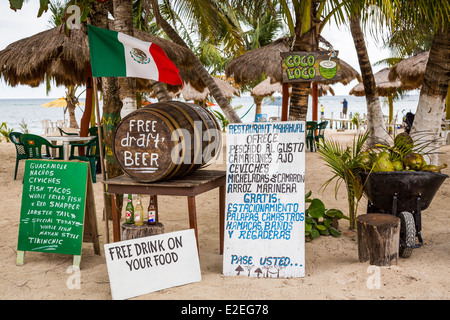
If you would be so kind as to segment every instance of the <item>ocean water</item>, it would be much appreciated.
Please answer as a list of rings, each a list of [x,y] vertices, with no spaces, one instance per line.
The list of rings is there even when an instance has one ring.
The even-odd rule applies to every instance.
[[[0,99],[0,123],[6,122],[8,127],[20,132],[22,131],[20,124],[23,121],[27,126],[30,133],[43,135],[44,131],[40,120],[49,119],[54,122],[64,119],[63,108],[47,108],[40,106],[55,99],[50,98],[48,99]],[[358,112],[361,116],[367,113],[365,97],[343,96],[324,96],[319,99],[319,116],[320,114],[320,105],[324,105],[324,114],[325,118],[329,118],[333,115],[335,119],[339,118],[342,107],[341,101],[345,98],[348,102],[348,113],[354,113]],[[254,122],[255,116],[255,107],[252,96],[244,96],[232,98],[231,104],[244,123]],[[415,113],[419,97],[418,95],[408,95],[399,100],[394,102],[394,116],[397,114],[400,123],[403,113],[410,111]],[[281,106],[271,105],[263,105],[262,109],[262,113],[268,117],[281,117]],[[84,106],[76,107],[75,115],[79,125],[83,114]],[[383,115],[388,115],[389,108],[387,102],[384,98],[380,97]],[[310,98],[307,120],[312,120],[312,103]],[[211,109],[221,111],[220,107],[214,105]],[[68,119],[68,112],[64,117]],[[84,103],[84,98],[79,100]]]

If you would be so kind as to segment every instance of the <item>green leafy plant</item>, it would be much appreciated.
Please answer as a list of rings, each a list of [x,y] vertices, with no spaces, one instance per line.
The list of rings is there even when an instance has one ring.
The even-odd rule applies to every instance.
[[[22,119],[20,123],[19,122],[20,129],[22,133],[27,134],[29,133],[28,125],[22,117]]]
[[[228,119],[220,112],[216,110],[212,110],[212,111],[218,120],[222,128],[223,132],[225,132],[225,130],[229,123]]]
[[[310,203],[309,207],[305,211],[305,235],[307,240],[312,240],[322,235],[330,235],[334,237],[338,237],[342,234],[338,230],[338,220],[343,219],[350,219],[339,210],[337,209],[326,209],[324,204],[321,200],[316,198],[312,199],[310,197],[312,192],[310,190],[305,196],[305,202]]]
[[[6,140],[6,142],[9,142],[9,132],[10,134],[13,130],[12,128],[8,128],[6,122],[2,122],[0,126],[0,133]]]
[[[363,185],[359,173],[365,170],[362,159],[364,155],[363,151],[365,143],[369,135],[369,130],[363,134],[359,135],[358,138],[353,140],[353,146],[345,148],[337,142],[330,139],[326,139],[318,143],[319,148],[318,152],[321,157],[331,169],[334,175],[324,183],[323,187],[324,189],[334,180],[336,180],[335,191],[335,196],[337,200],[337,195],[340,184],[343,180],[346,186],[349,211],[350,229],[356,229],[356,218],[358,205],[363,193]]]

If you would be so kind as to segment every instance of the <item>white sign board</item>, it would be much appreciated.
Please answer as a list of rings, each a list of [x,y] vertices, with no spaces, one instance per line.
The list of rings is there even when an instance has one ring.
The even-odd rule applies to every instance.
[[[113,300],[125,299],[160,290],[167,288],[186,284],[201,281],[201,274],[194,229],[187,230],[129,240],[122,241],[104,245],[107,266],[110,282],[111,292]]]
[[[227,135],[227,170],[225,231],[223,265],[223,274],[229,276],[242,275],[252,277],[266,277],[287,278],[304,276],[304,246],[305,232],[304,228],[305,194],[305,122],[268,122],[248,124],[229,124]]]

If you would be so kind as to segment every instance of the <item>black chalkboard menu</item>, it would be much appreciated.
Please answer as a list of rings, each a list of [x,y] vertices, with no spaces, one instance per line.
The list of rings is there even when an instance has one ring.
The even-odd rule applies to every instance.
[[[91,179],[87,162],[49,160],[26,160],[25,168],[18,239],[18,264],[20,264],[19,253],[26,251],[58,253],[79,256],[81,255],[85,218],[87,191],[91,191],[88,197],[93,199]]]

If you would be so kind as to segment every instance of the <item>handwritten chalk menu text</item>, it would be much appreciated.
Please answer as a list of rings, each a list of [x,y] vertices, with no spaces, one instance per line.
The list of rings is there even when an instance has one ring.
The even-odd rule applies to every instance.
[[[124,299],[175,286],[201,281],[200,267],[194,229],[175,232],[122,241],[104,245],[105,253],[112,296],[113,300]]]
[[[227,135],[227,173],[225,231],[223,265],[223,273],[230,276],[241,275],[252,277],[275,277],[284,278],[304,276],[304,217],[305,147],[305,122],[271,122],[273,123],[229,124]]]
[[[43,160],[27,160],[25,166],[18,241],[18,250],[23,251],[48,252],[75,255],[81,255],[87,182],[88,163],[84,162],[47,161]]]
[[[166,124],[158,115],[151,111],[139,109],[128,115],[122,120],[115,130],[113,142],[113,149],[114,157],[125,173],[134,179],[149,182],[155,177],[163,177],[174,166],[170,156],[175,143],[171,139],[171,132]]]

